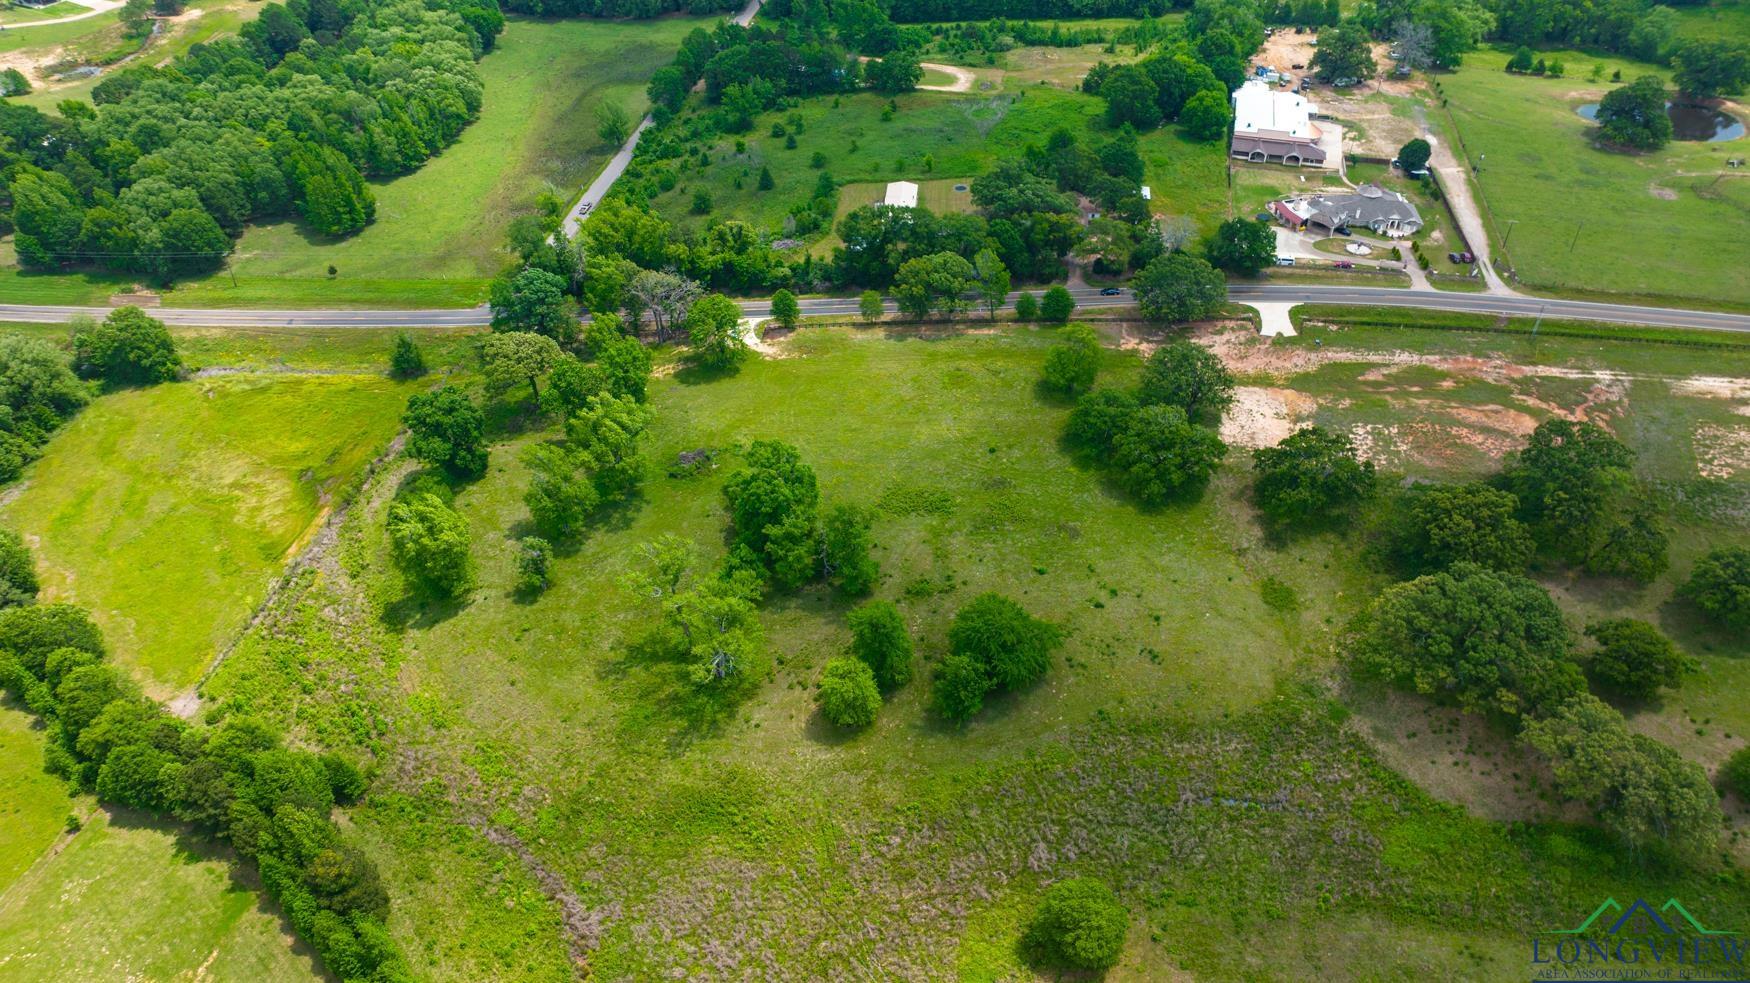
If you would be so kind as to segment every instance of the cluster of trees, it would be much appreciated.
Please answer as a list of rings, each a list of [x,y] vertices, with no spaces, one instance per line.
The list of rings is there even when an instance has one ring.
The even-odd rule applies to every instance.
[[[973,21],[943,25],[931,25],[936,47],[945,54],[962,56],[978,52],[993,54],[1009,51],[1018,46],[1039,47],[1072,47],[1094,44],[1107,44],[1115,39],[1114,33],[1101,28],[1077,26],[1054,22],[1045,24],[996,18],[988,21]]]
[[[1225,137],[1233,121],[1229,94],[1246,79],[1246,62],[1262,40],[1262,27],[1246,7],[1207,4],[1207,16],[1187,18],[1186,31],[1192,40],[1174,45],[1133,64],[1109,65],[1100,61],[1083,79],[1082,89],[1105,100],[1107,123],[1149,130],[1166,123],[1178,123],[1186,135],[1196,140],[1212,141]]]
[[[1534,557],[1603,575],[1650,581],[1666,569],[1666,531],[1655,502],[1632,476],[1633,453],[1596,425],[1553,418],[1537,427],[1525,449],[1490,483],[1426,485],[1396,491],[1378,513],[1377,554],[1411,579],[1389,588],[1350,626],[1346,648],[1359,671],[1501,721],[1552,762],[1559,792],[1592,805],[1605,826],[1639,848],[1665,842],[1686,853],[1710,849],[1719,830],[1719,804],[1702,770],[1658,742],[1629,732],[1619,712],[1588,693],[1587,679],[1600,691],[1623,700],[1642,701],[1680,683],[1695,664],[1653,625],[1633,618],[1595,620],[1584,628],[1589,647],[1573,637],[1550,593],[1522,573]],[[1750,622],[1750,551],[1727,549],[1704,556],[1681,592],[1706,615],[1732,626],[1734,598],[1739,626]],[[1352,502],[1367,493],[1354,481],[1342,481],[1342,500]],[[1320,472],[1328,477],[1343,473],[1332,461],[1350,456],[1332,454]]]
[[[1233,399],[1234,380],[1217,356],[1189,341],[1175,341],[1159,347],[1147,360],[1140,383],[1133,389],[1095,389],[1079,399],[1066,424],[1066,439],[1084,455],[1108,469],[1115,481],[1146,505],[1155,506],[1200,492],[1226,455],[1228,448],[1211,426]]]
[[[743,467],[726,480],[723,487],[734,539],[726,564],[730,570],[750,573],[760,585],[769,584],[783,590],[792,590],[822,577],[844,596],[867,595],[880,573],[871,553],[871,515],[859,507],[841,504],[821,513],[816,476],[795,447],[778,441],[756,440],[746,449]]]
[[[90,400],[91,390],[75,376],[65,355],[47,340],[14,334],[0,335],[0,484],[17,478],[26,464],[36,459],[50,436]]]
[[[969,3],[946,0],[895,0],[887,7],[892,20],[902,23],[925,23],[988,20],[993,19],[1032,20],[1160,17],[1174,7],[1186,5],[1165,0],[973,0]]]
[[[338,754],[319,755],[286,747],[279,735],[257,720],[233,716],[211,729],[190,725],[143,695],[129,676],[108,661],[101,633],[82,608],[64,604],[36,605],[29,555],[10,533],[0,537],[0,577],[5,580],[4,610],[0,610],[0,687],[41,719],[45,728],[45,769],[106,803],[172,817],[225,842],[258,866],[262,884],[331,972],[342,980],[384,983],[412,978],[385,925],[390,902],[374,863],[344,838],[330,817],[334,805],[354,802],[366,791],[367,779],[357,766]]]
[[[742,5],[741,0],[507,0],[503,6],[506,11],[539,17],[556,18],[581,16],[608,19],[647,19],[673,13],[685,13],[699,15],[739,10]]]
[[[949,653],[938,667],[931,690],[934,709],[947,720],[962,722],[981,712],[986,698],[993,691],[1020,691],[1040,681],[1051,667],[1051,653],[1061,642],[1061,632],[1056,626],[1030,616],[1017,602],[996,593],[984,593],[970,602],[957,613],[948,633]]]
[[[1377,0],[1356,10],[1355,19],[1377,38],[1391,40],[1400,50],[1398,64],[1413,69],[1432,67],[1451,69],[1460,65],[1465,54],[1475,49],[1496,28],[1496,14],[1481,0]]]
[[[849,613],[848,622],[852,635],[851,656],[835,658],[826,662],[817,694],[817,705],[824,718],[840,727],[861,728],[873,723],[886,695],[906,684],[912,677],[913,643],[898,608],[889,601],[869,601]]]
[[[100,323],[87,316],[78,316],[70,323],[73,334],[72,368],[82,378],[96,380],[111,388],[157,384],[178,379],[184,370],[183,362],[165,325],[136,306],[124,306],[114,310]]]

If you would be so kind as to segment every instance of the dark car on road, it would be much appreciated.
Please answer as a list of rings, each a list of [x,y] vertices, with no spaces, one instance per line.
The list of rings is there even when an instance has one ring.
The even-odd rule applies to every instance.
[[[1122,291],[1120,288],[1112,287],[1107,287],[1100,291],[1100,296],[1118,296],[1122,295]]]
[[[1333,264],[1335,269],[1346,270],[1354,269],[1354,263],[1350,261],[1338,261]]]

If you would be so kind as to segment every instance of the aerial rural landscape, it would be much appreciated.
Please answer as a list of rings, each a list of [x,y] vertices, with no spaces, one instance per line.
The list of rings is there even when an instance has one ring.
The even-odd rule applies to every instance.
[[[1131,980],[1750,980],[1750,0],[0,0],[0,981]]]

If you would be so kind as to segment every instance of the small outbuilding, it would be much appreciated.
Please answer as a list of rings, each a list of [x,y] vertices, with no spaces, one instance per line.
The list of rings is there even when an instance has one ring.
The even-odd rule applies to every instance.
[[[905,181],[896,181],[888,184],[886,190],[883,204],[889,206],[917,208],[919,199],[919,188],[916,183]]]

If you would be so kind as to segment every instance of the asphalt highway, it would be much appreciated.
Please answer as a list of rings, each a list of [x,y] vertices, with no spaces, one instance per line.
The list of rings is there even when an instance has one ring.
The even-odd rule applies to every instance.
[[[1750,332],[1750,315],[1528,297],[1352,286],[1241,285],[1229,288],[1233,302],[1296,303],[1406,307],[1531,317],[1576,319],[1615,323],[1709,330]],[[486,306],[464,309],[344,310],[153,309],[151,315],[172,325],[215,327],[280,327],[326,329],[401,327],[411,329],[486,325],[490,317]],[[62,324],[78,314],[102,318],[110,308],[0,304],[0,321]],[[799,301],[804,316],[855,316],[860,308],[857,298],[818,298]],[[1134,305],[1134,298],[1128,290],[1117,296],[1102,296],[1096,287],[1071,289],[1079,309]],[[766,300],[750,300],[740,305],[749,316],[765,316],[770,310]]]

